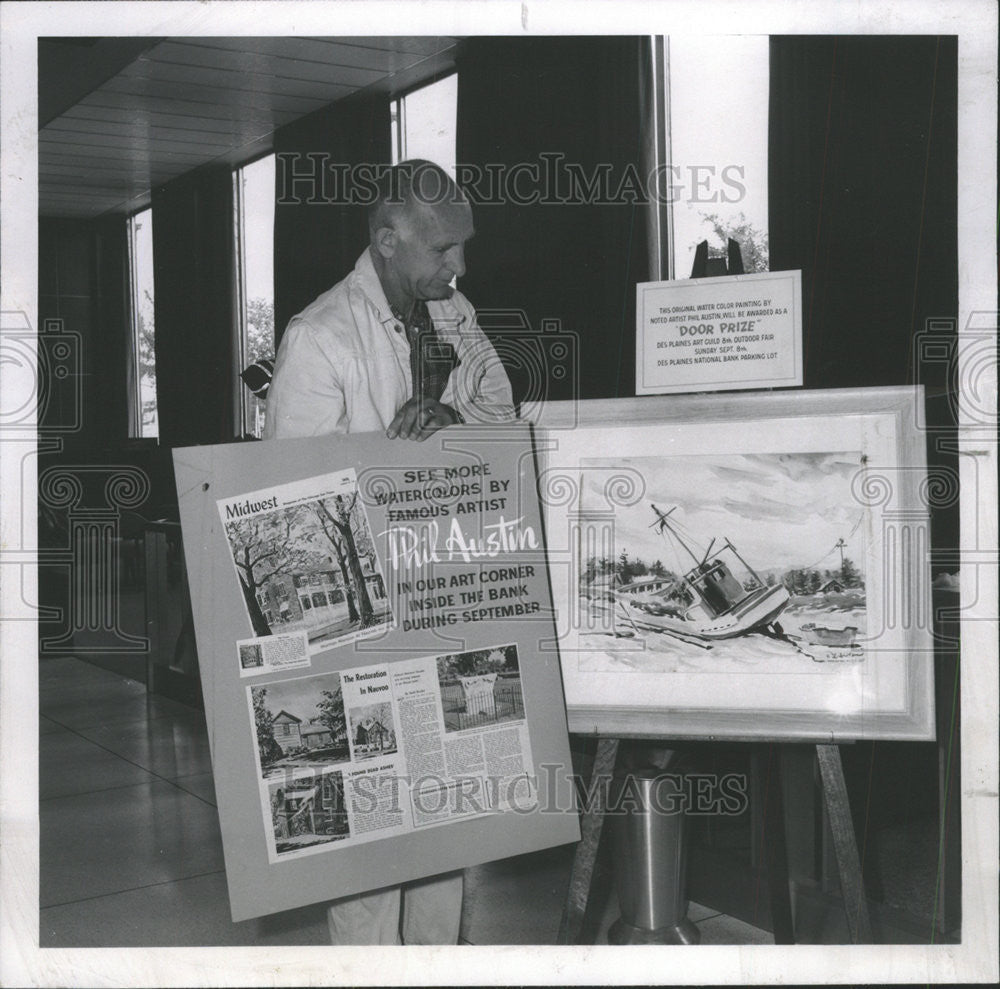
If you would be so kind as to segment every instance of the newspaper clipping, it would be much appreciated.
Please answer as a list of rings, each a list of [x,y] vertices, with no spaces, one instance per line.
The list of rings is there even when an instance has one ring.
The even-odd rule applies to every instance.
[[[310,654],[377,634],[392,622],[391,606],[353,468],[218,501],[218,506],[253,638],[247,645],[261,645],[261,664],[269,669],[289,665],[289,647],[298,641],[292,633],[306,632]],[[241,653],[241,668],[253,671],[244,662]],[[264,640],[281,637],[272,645]],[[255,661],[253,649],[245,655]]]
[[[517,646],[508,645],[301,677],[245,687],[254,738],[263,816],[271,863],[348,844],[384,838],[469,817],[504,811],[529,811],[537,805],[537,790],[522,693]]]

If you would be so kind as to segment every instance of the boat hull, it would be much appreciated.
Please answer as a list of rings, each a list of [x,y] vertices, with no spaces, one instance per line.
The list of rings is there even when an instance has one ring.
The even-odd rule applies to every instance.
[[[656,615],[643,610],[623,599],[619,599],[628,616],[637,623],[654,629],[712,641],[738,637],[770,624],[784,611],[790,600],[789,592],[781,585],[762,589],[746,598],[730,611],[714,619],[699,621],[666,615]]]

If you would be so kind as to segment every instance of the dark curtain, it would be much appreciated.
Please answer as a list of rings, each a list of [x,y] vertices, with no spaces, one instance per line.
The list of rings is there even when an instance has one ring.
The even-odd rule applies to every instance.
[[[459,286],[481,313],[481,321],[504,359],[518,400],[533,394],[550,399],[634,396],[636,282],[648,280],[644,217],[646,188],[640,127],[640,63],[645,39],[631,37],[469,38],[459,56],[457,158],[467,168],[467,189],[473,199],[477,234],[467,249],[467,272]],[[490,317],[484,310],[506,310]],[[584,181],[573,181],[572,170]]]
[[[199,169],[154,190],[152,200],[155,295],[155,341],[160,445],[169,447],[229,441],[235,436],[235,381],[233,281],[232,182],[229,167]]]
[[[957,40],[953,37],[777,37],[771,38],[769,168],[770,268],[803,270],[804,384],[811,388],[922,383],[926,386],[925,429],[931,493],[957,476],[949,357],[957,318]],[[879,795],[866,810],[870,824],[934,814],[935,747],[877,742],[845,755],[845,774],[852,798]],[[954,572],[960,525],[958,498],[930,496],[932,573]],[[956,731],[955,652],[941,640],[936,646],[935,675],[947,720],[939,723],[939,736]],[[952,611],[951,595],[935,589],[936,633],[950,634],[940,617]],[[949,862],[960,856],[960,826],[952,821],[944,855]],[[902,780],[902,786],[870,785],[875,764],[892,767],[883,783]],[[877,863],[864,863],[869,889],[881,882]]]
[[[957,39],[953,37],[772,37],[770,47],[769,221],[771,270],[803,269],[804,385],[811,388],[890,385],[920,381],[939,388],[946,384],[947,364],[939,361],[914,370],[926,321],[957,317]]]
[[[281,128],[275,133],[276,171],[275,248],[274,271],[276,347],[290,318],[347,275],[368,242],[367,212],[361,198],[371,193],[368,177],[348,170],[360,166],[381,166],[391,162],[389,97],[380,93],[333,104]]]

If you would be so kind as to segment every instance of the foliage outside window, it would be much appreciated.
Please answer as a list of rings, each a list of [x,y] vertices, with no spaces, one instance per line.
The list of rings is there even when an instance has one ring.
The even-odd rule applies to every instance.
[[[234,171],[234,199],[238,305],[237,346],[238,373],[256,361],[273,359],[275,350],[273,276],[273,249],[275,158],[270,155]],[[241,432],[259,438],[263,432],[266,410],[266,400],[256,396],[239,380]]]
[[[129,217],[127,222],[130,304],[131,352],[130,396],[131,406],[129,434],[132,438],[145,438],[156,439],[158,435],[158,422],[156,378],[154,282],[152,230],[152,211],[148,208]]]

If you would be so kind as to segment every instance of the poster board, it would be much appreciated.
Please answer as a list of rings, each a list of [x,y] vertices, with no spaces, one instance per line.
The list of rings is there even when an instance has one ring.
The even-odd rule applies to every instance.
[[[636,332],[636,395],[735,390],[801,386],[803,382],[801,271],[796,270],[637,283]]]
[[[367,434],[178,449],[174,459],[232,914],[236,921],[574,841],[580,836],[569,774],[570,758],[557,655],[539,648],[554,635],[533,459],[527,425],[496,428],[452,427],[419,444]]]
[[[922,389],[901,387],[751,395],[609,400],[550,408],[547,428],[539,432],[540,476],[570,728],[573,732],[698,738],[776,738],[830,742],[853,739],[934,739],[928,501],[924,434],[917,429]]]

